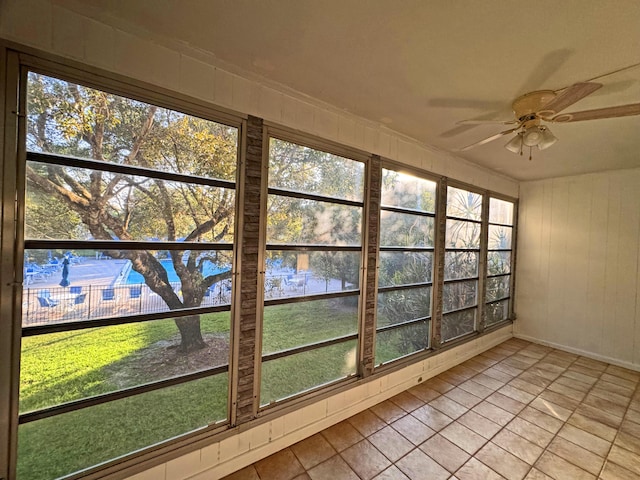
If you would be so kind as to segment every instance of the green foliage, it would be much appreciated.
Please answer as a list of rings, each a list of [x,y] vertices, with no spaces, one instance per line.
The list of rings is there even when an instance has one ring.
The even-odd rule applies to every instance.
[[[291,396],[356,373],[356,367],[357,349],[355,341],[350,341],[266,362],[262,364],[262,380],[260,394],[260,400],[262,405]]]
[[[115,365],[131,363],[133,354],[162,340],[171,340],[170,346],[177,343],[175,325],[169,319],[160,321],[144,322],[27,337],[22,341],[20,404],[20,412],[26,412],[78,399],[109,392],[120,388],[112,374]],[[228,312],[202,315],[202,327],[205,332],[214,332],[228,336],[230,322]],[[138,378],[140,384],[153,381],[159,378],[151,376]]]
[[[310,302],[293,303],[266,307],[264,313],[262,349],[264,354],[271,353],[355,333],[357,332],[358,325],[357,306],[349,305],[346,297],[327,300],[318,300]]]
[[[111,459],[214,423],[227,418],[227,394],[228,378],[225,373],[217,376],[203,379],[84,409],[19,426],[18,446],[18,479],[23,480],[50,480]]]

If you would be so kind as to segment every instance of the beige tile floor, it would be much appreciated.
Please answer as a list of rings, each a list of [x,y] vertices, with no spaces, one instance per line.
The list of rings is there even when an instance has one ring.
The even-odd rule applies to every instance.
[[[394,397],[229,476],[225,480],[352,480],[369,479],[386,480],[493,479],[526,480],[640,479],[640,373],[517,339],[512,339]]]

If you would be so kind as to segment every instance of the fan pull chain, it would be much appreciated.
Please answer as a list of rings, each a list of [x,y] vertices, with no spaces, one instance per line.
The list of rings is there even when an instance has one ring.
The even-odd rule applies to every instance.
[[[530,145],[529,150],[530,150],[529,153],[529,161],[533,160],[532,159],[532,148]]]

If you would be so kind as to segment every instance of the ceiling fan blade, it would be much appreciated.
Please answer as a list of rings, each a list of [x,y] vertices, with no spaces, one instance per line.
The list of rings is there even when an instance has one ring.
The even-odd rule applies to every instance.
[[[627,116],[640,115],[640,103],[617,106],[569,113],[564,113],[556,116],[549,120],[549,121],[561,123],[599,119],[613,118]]]
[[[456,122],[457,125],[469,125],[490,124],[495,124],[510,125],[519,123],[517,119],[509,120],[481,120],[467,119],[469,120],[464,120]]]
[[[546,118],[556,114],[573,104],[584,98],[602,87],[602,84],[596,83],[577,83],[562,91],[552,100],[543,106],[539,112],[537,112],[542,118]]]
[[[489,137],[467,146],[462,148],[458,149],[458,151],[465,151],[478,146],[491,142],[516,131],[520,128],[520,124],[516,127],[499,133]]]

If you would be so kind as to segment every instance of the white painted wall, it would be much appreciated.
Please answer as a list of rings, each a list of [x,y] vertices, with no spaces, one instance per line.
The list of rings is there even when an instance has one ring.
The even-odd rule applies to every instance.
[[[246,114],[250,114],[333,141],[369,152],[435,173],[514,197],[518,197],[518,182],[396,133],[385,127],[353,115],[280,86],[241,72],[229,65],[222,65],[212,56],[169,39],[151,37],[139,30],[134,34],[80,15],[52,0],[1,0],[0,5],[0,38],[11,40],[87,64],[153,84]]]
[[[516,312],[518,319],[513,327],[516,335],[640,370],[640,168],[522,183],[520,191],[517,267]]]
[[[309,98],[281,86],[267,83],[217,63],[214,58],[167,39],[145,38],[143,32],[132,33],[79,15],[52,0],[0,0],[0,37],[9,40],[155,85],[242,113],[253,115],[333,141],[369,152],[434,173],[514,197],[519,196],[517,182],[448,154],[421,144],[384,127]],[[136,475],[135,480],[207,479],[218,478],[279,450],[400,392],[416,383],[419,377],[425,379],[449,368],[511,337],[513,328],[509,325],[466,344],[298,410],[253,428],[246,424],[243,431],[222,440]]]

